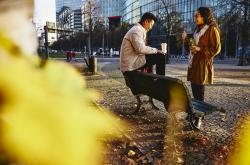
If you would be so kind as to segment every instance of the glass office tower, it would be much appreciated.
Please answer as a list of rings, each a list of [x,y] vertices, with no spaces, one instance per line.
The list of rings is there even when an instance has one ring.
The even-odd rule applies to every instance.
[[[128,23],[133,24],[139,21],[141,16],[141,14],[140,1],[138,0],[122,0],[122,18],[123,22],[127,22]]]
[[[73,10],[80,9],[82,5],[83,1],[82,3],[82,0],[56,0],[56,12],[59,12],[63,6],[65,6],[69,7]]]
[[[212,8],[213,8],[214,12],[218,14],[220,12],[219,8],[217,4],[217,0],[122,0],[122,5],[123,7],[122,12],[123,22],[127,22],[131,24],[137,23],[144,12],[150,12],[154,14],[158,17],[161,17],[162,13],[165,13],[166,8],[164,7],[167,7],[169,13],[173,12],[177,12],[181,14],[181,17],[182,21],[186,22],[193,23],[193,16],[197,8],[201,6],[208,6]]]
[[[97,3],[99,8],[98,13],[99,16],[107,18],[107,17],[114,16],[121,16],[121,4],[122,6],[121,0],[96,0]]]

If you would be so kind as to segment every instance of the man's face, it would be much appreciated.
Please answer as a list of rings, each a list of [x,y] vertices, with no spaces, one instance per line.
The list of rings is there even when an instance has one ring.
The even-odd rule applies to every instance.
[[[147,32],[151,30],[152,29],[154,24],[154,20],[147,19],[146,21],[145,19],[145,22],[144,27]]]

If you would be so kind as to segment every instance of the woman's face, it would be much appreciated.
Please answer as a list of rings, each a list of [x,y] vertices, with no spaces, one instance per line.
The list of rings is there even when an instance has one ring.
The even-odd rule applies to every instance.
[[[196,11],[195,15],[194,18],[195,16],[195,21],[196,25],[200,25],[204,24],[204,19],[201,15],[199,11]]]

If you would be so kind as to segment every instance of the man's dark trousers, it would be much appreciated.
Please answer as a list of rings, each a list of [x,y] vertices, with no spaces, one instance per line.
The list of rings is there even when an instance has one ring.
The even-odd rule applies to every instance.
[[[161,75],[165,75],[165,57],[167,56],[160,54],[154,54],[150,55],[145,55],[146,59],[146,64],[144,65],[140,68],[138,69],[142,69],[146,67],[153,67],[151,66],[156,65],[156,74]]]

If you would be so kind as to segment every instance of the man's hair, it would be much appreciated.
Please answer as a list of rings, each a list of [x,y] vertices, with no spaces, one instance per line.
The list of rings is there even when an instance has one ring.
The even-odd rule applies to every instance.
[[[144,22],[146,20],[154,20],[155,23],[157,20],[156,16],[149,12],[146,12],[146,14],[145,12],[141,18],[140,23]]]

